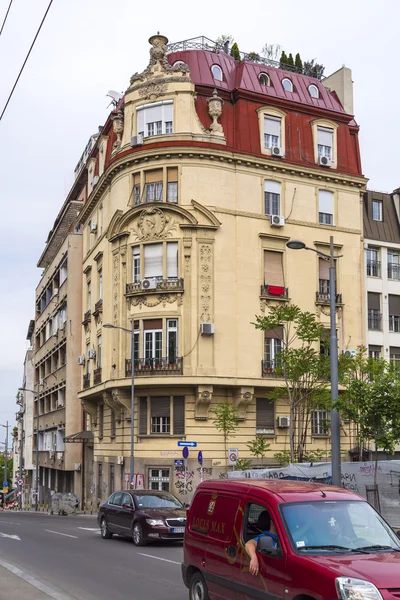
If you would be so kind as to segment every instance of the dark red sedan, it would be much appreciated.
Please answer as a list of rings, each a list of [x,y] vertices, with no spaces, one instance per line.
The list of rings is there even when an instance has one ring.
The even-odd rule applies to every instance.
[[[109,539],[115,534],[133,539],[135,545],[142,546],[151,541],[182,541],[184,536],[186,521],[186,508],[176,497],[167,492],[148,490],[133,490],[131,491],[118,491],[112,494],[99,508],[98,521],[103,539]]]

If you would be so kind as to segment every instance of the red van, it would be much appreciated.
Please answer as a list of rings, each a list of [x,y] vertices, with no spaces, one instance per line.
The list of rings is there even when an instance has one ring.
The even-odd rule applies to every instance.
[[[188,588],[190,600],[249,600],[254,598],[268,600],[400,600],[400,540],[391,528],[369,503],[359,496],[345,489],[305,482],[274,480],[216,480],[201,483],[196,490],[188,515],[184,544],[183,581]],[[250,567],[249,552],[255,554]]]

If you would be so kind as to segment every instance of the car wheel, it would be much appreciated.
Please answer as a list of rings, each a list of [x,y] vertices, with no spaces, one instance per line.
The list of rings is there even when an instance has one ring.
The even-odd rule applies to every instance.
[[[207,585],[201,573],[197,571],[193,575],[190,580],[189,591],[189,600],[209,600],[209,597]]]
[[[133,526],[132,537],[133,541],[136,546],[144,546],[146,543],[144,539],[142,527],[141,527],[140,523],[136,522]]]
[[[109,531],[106,519],[103,517],[101,520],[100,526],[101,536],[104,539],[111,539],[113,534]]]

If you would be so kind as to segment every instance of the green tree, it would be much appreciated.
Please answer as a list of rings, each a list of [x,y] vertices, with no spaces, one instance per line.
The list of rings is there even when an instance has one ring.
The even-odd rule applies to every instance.
[[[285,450],[274,454],[274,459],[277,460],[280,466],[287,466],[290,462],[294,462],[296,461],[291,461],[290,451],[289,450]]]
[[[280,305],[267,308],[270,314],[262,317],[258,316],[254,324],[257,329],[267,331],[283,329],[282,344],[282,350],[276,358],[274,367],[277,375],[284,380],[284,386],[277,386],[272,396],[275,400],[286,399],[289,405],[290,423],[289,427],[290,449],[290,459],[292,463],[296,459],[301,462],[306,449],[307,435],[311,420],[311,414],[314,409],[330,408],[330,392],[328,387],[329,369],[329,357],[320,353],[318,347],[325,328],[317,319],[315,315],[309,312],[303,312],[297,305]]]
[[[302,61],[299,53],[297,53],[295,57],[295,65],[299,70],[301,73],[303,69],[303,63]]]
[[[292,53],[289,53],[288,60],[287,64],[291,66],[294,66],[294,61]]]
[[[303,65],[303,74],[319,79],[319,80],[322,79],[323,74],[325,69],[324,65],[316,63],[314,58],[313,59],[309,61],[305,61]]]
[[[283,49],[280,58],[280,68],[284,69],[288,62],[288,58],[284,50],[283,52]]]
[[[270,448],[271,444],[267,443],[267,440],[261,435],[256,435],[255,439],[250,441],[246,444],[249,450],[251,455],[260,460],[264,459],[266,454]]]
[[[246,60],[252,61],[255,62],[260,62],[260,58],[261,58],[259,54],[255,52],[251,52],[246,55]]]
[[[10,489],[11,488],[13,483],[12,479],[13,473],[13,462],[12,458],[8,458],[7,461],[7,480],[9,484]],[[4,481],[4,453],[3,451],[0,455],[0,475],[1,481]]]
[[[227,464],[228,440],[236,431],[238,427],[238,416],[236,407],[228,402],[224,402],[215,406],[210,412],[215,416],[213,423],[219,432],[223,434],[224,445],[225,465],[227,470],[228,462]]]
[[[240,62],[241,58],[239,48],[237,43],[235,42],[232,46],[230,53],[232,57],[236,60]]]
[[[235,471],[244,471],[251,468],[252,464],[252,460],[250,459],[238,459],[234,468]]]

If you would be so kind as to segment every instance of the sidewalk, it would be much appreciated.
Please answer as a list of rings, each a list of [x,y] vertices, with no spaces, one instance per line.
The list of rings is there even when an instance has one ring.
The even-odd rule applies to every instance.
[[[24,579],[5,568],[0,565],[0,579],[1,583],[0,590],[0,600],[9,600],[10,598],[36,600],[48,600],[57,597],[54,593],[56,591],[48,588],[33,578],[31,580],[37,584],[33,585]],[[35,585],[40,585],[43,589],[53,592],[50,596]],[[29,574],[25,577],[29,578]]]

